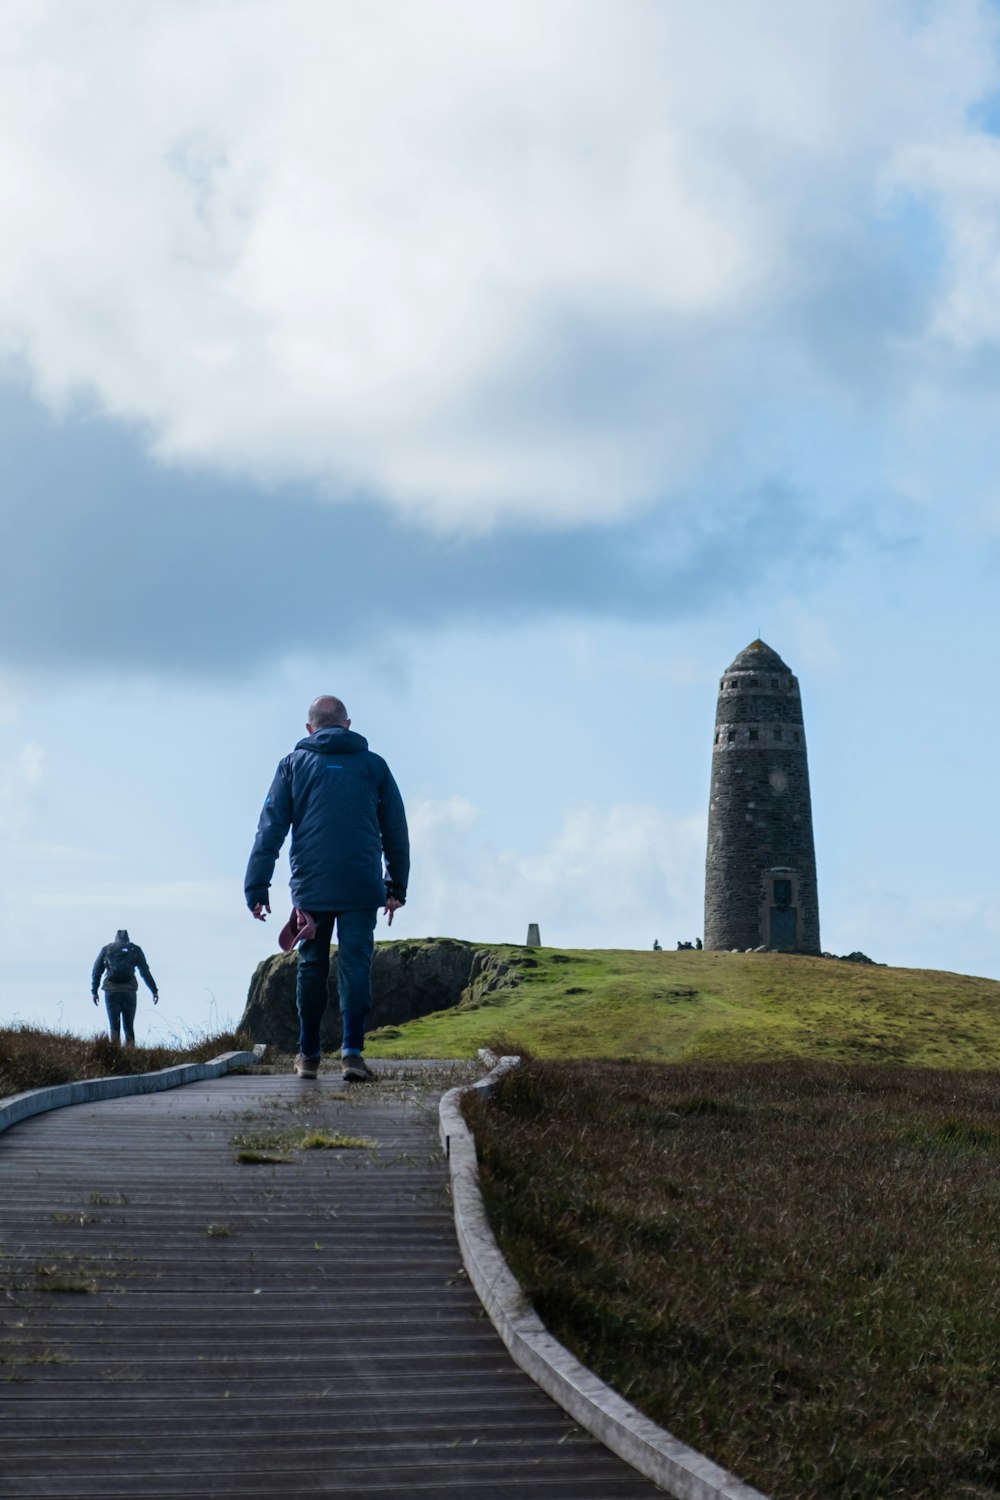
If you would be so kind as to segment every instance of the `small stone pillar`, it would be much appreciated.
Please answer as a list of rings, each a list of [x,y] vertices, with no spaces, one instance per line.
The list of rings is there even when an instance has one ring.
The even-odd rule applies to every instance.
[[[531,948],[536,948],[541,946],[539,924],[535,923],[529,923],[525,946]]]

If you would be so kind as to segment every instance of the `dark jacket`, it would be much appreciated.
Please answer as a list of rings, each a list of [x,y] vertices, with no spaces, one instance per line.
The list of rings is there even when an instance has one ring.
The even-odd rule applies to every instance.
[[[346,729],[326,728],[306,737],[280,762],[263,808],[244,880],[248,907],[266,901],[276,859],[291,826],[291,895],[295,907],[311,912],[374,909],[385,904],[388,893],[404,901],[409,872],[409,844],[405,812],[399,790],[384,759],[369,750],[365,737]]]
[[[137,991],[138,984],[134,974],[137,967],[150,991],[155,995],[157,988],[141,948],[130,941],[127,930],[119,929],[114,940],[100,950],[92,970],[92,994],[97,994],[102,974],[108,970],[103,987],[106,992],[108,988],[129,988]],[[113,955],[117,956],[116,972],[128,972],[128,978],[111,978]]]

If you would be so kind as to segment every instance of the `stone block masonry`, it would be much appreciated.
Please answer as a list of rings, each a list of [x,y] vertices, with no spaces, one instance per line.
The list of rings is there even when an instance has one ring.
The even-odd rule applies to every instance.
[[[798,681],[777,653],[758,639],[739,654],[720,680],[713,747],[705,894],[705,948],[717,950],[768,948],[819,955],[820,949],[818,898],[806,742]]]

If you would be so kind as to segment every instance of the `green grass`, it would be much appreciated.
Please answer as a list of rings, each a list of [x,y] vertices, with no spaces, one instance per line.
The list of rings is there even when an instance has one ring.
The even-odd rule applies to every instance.
[[[778,1500],[967,1500],[1000,1494],[1000,1305],[996,1247],[1000,1239],[1000,1101],[995,1073],[816,1064],[591,1064],[529,1061],[500,1080],[493,1100],[467,1097],[490,1219],[511,1264],[552,1333],[652,1418]]]
[[[93,1295],[98,1291],[98,1284],[92,1276],[79,1273],[77,1269],[64,1262],[55,1265],[42,1263],[37,1264],[35,1268],[38,1289],[52,1294]]]
[[[469,1057],[503,1033],[513,1035],[540,1058],[637,1058],[662,1061],[814,1059],[850,1063],[884,1063],[959,1069],[1000,1066],[1000,982],[944,972],[868,966],[794,955],[527,949],[495,949],[509,958],[522,977],[517,985],[410,1023],[370,1033],[368,1049],[374,1057]]]
[[[377,1143],[369,1138],[319,1130],[315,1130],[306,1133],[298,1143],[300,1148],[310,1150],[319,1149],[336,1150],[377,1149]]]
[[[36,1353],[23,1355],[0,1355],[0,1363],[7,1362],[23,1366],[64,1364],[69,1362],[69,1357],[66,1353],[49,1349],[44,1349]]]
[[[145,1048],[116,1046],[106,1035],[85,1038],[53,1030],[21,1025],[0,1030],[0,1097],[34,1089],[87,1079],[148,1072],[187,1062],[211,1060],[224,1052],[248,1049],[253,1045],[251,1038],[227,1032],[193,1039],[183,1046]]]
[[[378,1143],[368,1138],[315,1128],[303,1129],[272,1129],[261,1132],[242,1132],[232,1138],[231,1144],[236,1148],[235,1161],[240,1164],[263,1164],[274,1165],[289,1164],[292,1159],[290,1153],[303,1150],[378,1150]]]

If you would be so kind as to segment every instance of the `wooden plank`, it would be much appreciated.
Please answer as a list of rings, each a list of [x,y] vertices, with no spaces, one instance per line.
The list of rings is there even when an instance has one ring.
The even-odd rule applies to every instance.
[[[38,1116],[12,1128],[0,1140],[0,1492],[6,1500],[125,1500],[201,1496],[350,1495],[397,1500],[401,1494],[439,1494],[447,1499],[606,1500],[660,1493],[577,1428],[514,1367],[468,1286],[455,1246],[443,1165],[435,1140],[434,1083],[407,1081],[351,1090],[326,1074],[311,1088],[294,1078],[240,1076]],[[378,1144],[371,1150],[293,1151],[287,1167],[239,1165],[233,1139],[308,1129],[362,1136]]]

